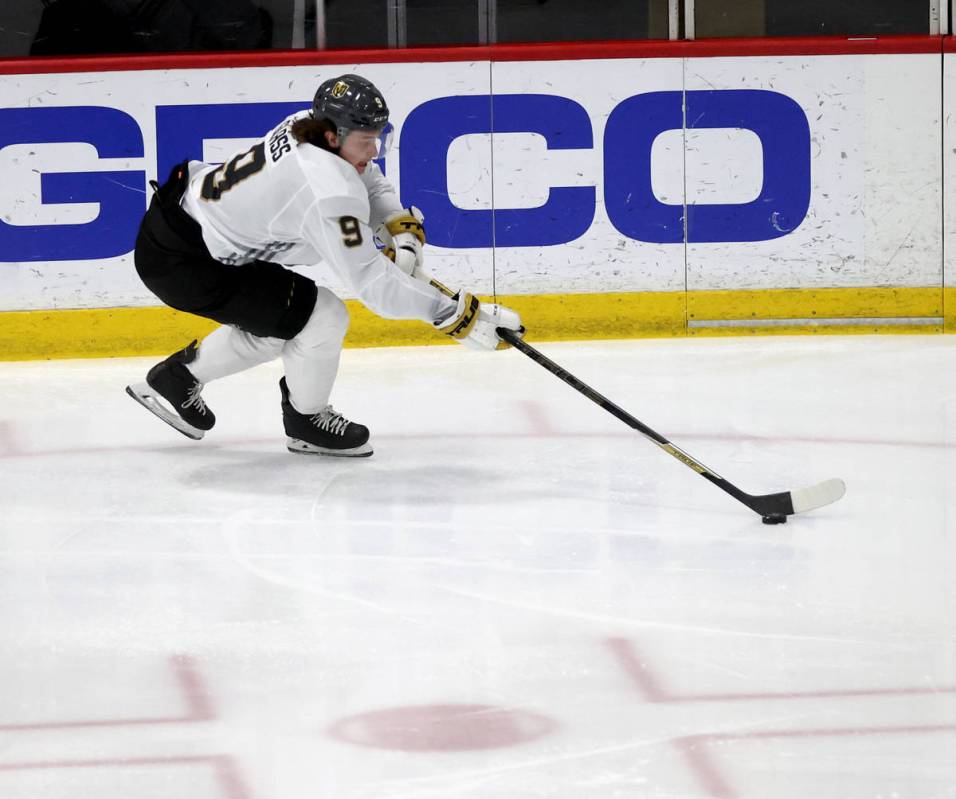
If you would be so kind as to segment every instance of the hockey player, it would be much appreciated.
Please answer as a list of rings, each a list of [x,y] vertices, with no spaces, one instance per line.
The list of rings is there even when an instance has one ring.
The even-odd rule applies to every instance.
[[[186,436],[199,440],[216,421],[200,394],[206,383],[281,356],[285,373],[279,384],[287,447],[292,452],[356,457],[372,455],[368,429],[333,410],[328,404],[349,319],[344,303],[328,289],[279,264],[314,264],[323,259],[361,302],[383,318],[421,320],[474,349],[503,348],[495,328],[523,331],[518,314],[500,305],[480,302],[466,290],[454,294],[422,272],[424,230],[418,209],[403,209],[393,189],[374,162],[389,114],[384,98],[371,82],[349,73],[319,85],[312,108],[288,117],[256,144],[219,167],[191,160],[174,168],[167,183],[157,188],[140,228],[135,247],[135,267],[146,286],[168,306],[222,323],[197,346],[195,341],[150,369],[143,383],[126,387],[129,395]],[[387,246],[380,252],[373,243],[373,229]]]

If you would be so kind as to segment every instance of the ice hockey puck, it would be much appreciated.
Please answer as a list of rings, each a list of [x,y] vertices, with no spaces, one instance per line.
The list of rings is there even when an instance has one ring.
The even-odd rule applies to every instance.
[[[787,517],[783,514],[770,514],[762,517],[762,522],[765,524],[782,524],[787,522]]]

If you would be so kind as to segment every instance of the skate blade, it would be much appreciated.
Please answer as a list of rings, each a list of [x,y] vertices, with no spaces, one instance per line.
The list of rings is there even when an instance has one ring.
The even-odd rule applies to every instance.
[[[287,449],[294,454],[302,454],[319,455],[335,457],[348,457],[352,458],[363,457],[368,457],[373,454],[373,450],[369,442],[357,447],[346,449],[335,449],[320,447],[292,437],[287,437]]]
[[[186,422],[174,412],[164,405],[146,382],[126,386],[126,393],[137,402],[166,423],[187,437],[194,440],[200,440],[204,437],[205,431],[196,428]]]

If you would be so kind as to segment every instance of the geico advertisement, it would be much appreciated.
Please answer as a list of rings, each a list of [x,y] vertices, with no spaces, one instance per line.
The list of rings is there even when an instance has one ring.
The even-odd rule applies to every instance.
[[[0,308],[13,309],[154,304],[135,276],[130,255],[148,196],[148,178],[164,179],[172,165],[187,157],[219,163],[294,111],[307,107],[320,81],[351,70],[378,84],[391,107],[394,145],[379,161],[407,205],[417,205],[425,213],[430,271],[455,284],[507,294],[791,286],[924,285],[940,279],[940,92],[922,91],[941,79],[933,56],[848,56],[815,58],[669,59],[517,63],[391,64],[0,77]],[[320,266],[315,277],[338,289]]]

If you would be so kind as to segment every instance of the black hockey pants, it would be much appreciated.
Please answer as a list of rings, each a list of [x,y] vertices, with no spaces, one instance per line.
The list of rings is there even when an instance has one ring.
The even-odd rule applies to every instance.
[[[144,284],[167,306],[239,328],[257,336],[290,339],[299,333],[312,313],[318,290],[313,281],[280,265],[262,261],[239,265],[226,265],[212,257],[204,243],[200,225],[181,208],[180,201],[188,182],[187,164],[183,163],[173,168],[168,181],[155,192],[139,229],[134,252],[135,267]]]

